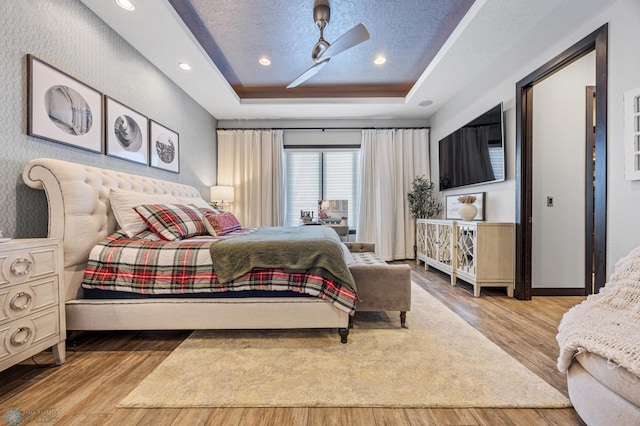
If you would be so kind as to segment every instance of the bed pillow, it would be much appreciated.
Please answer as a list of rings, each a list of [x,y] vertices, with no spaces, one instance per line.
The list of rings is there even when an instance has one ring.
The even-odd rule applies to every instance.
[[[127,235],[130,238],[143,231],[149,228],[147,225],[133,208],[143,204],[164,203],[175,203],[176,199],[171,194],[148,194],[139,192],[111,189],[109,195],[111,208],[119,226]]]
[[[211,235],[216,236],[223,236],[237,230],[241,229],[241,225],[235,216],[231,212],[217,213],[206,211],[204,214],[204,221],[206,228]]]
[[[221,209],[214,208],[210,206],[207,208],[199,208],[203,216],[202,215],[203,222],[209,234],[213,236],[217,236],[216,232],[212,225],[207,216],[210,215],[225,213],[225,210]]]
[[[196,207],[182,204],[144,204],[135,208],[135,210],[153,232],[165,240],[174,241],[201,235],[207,235],[207,231],[203,221],[201,212]]]
[[[209,203],[202,198],[186,197],[176,197],[177,202],[181,204],[189,205],[193,205],[198,208],[211,208]]]

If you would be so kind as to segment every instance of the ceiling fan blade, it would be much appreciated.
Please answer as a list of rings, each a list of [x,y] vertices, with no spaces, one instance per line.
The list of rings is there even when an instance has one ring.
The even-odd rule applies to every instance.
[[[314,76],[329,62],[330,58],[327,58],[315,64],[304,72],[291,83],[287,87],[287,89],[296,87]]]
[[[360,23],[355,26],[346,32],[337,39],[323,52],[319,56],[319,58],[329,58],[335,56],[340,53],[357,45],[366,41],[371,37],[366,27],[363,23]]]

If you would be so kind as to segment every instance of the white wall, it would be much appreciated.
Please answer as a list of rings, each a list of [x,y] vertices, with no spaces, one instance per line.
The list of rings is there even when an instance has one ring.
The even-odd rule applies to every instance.
[[[362,119],[356,120],[346,119],[342,120],[320,119],[311,119],[295,120],[221,120],[217,123],[219,128],[285,128],[283,135],[285,145],[361,145],[361,128],[419,127],[427,127],[429,122],[425,119]]]
[[[324,128],[380,128],[403,127],[425,127],[429,125],[428,119],[311,119],[253,120],[239,119],[237,120],[219,120],[218,125],[219,128]]]
[[[640,40],[640,3],[636,0],[619,0],[608,10],[605,18],[609,20],[609,67],[608,124],[609,128],[608,139],[608,165],[607,188],[608,192],[607,249],[608,272],[612,273],[614,263],[631,250],[640,245],[640,223],[637,212],[640,211],[640,181],[624,181],[624,161],[623,92],[640,86],[640,56],[638,52],[638,40]]]
[[[586,150],[585,137],[586,115],[586,86],[595,86],[595,51],[587,55],[537,84],[533,87],[533,173],[532,288],[580,288],[584,285],[585,257],[585,169]],[[553,206],[547,206],[547,197],[553,197]]]
[[[515,46],[489,69],[479,71],[473,83],[440,109],[431,119],[431,140],[435,142],[501,101],[505,104],[507,151],[507,182],[477,186],[466,192],[487,191],[487,219],[493,221],[502,220],[515,221],[514,155],[515,147],[515,84],[543,64],[604,24],[609,23],[608,77],[608,191],[607,276],[612,272],[614,263],[632,249],[640,244],[640,225],[636,215],[640,208],[640,182],[624,181],[623,112],[622,98],[624,91],[640,86],[640,55],[638,55],[637,42],[640,38],[640,3],[636,0],[618,0],[614,2],[589,2],[588,7],[574,7],[572,16],[573,22],[556,23],[553,12],[548,18],[548,32],[522,35],[526,43]],[[437,146],[432,142],[431,163],[433,177],[437,175]]]
[[[515,109],[514,102],[503,105],[504,115],[505,160],[506,176],[504,181],[487,184],[472,185],[445,191],[437,194],[444,206],[445,204],[445,197],[458,194],[485,192],[485,220],[493,222],[513,222],[515,217],[514,187],[515,173]],[[434,183],[439,181],[438,149],[438,141],[496,105],[501,101],[499,100],[491,104],[487,104],[460,121],[452,118],[446,126],[436,125],[431,127],[430,139],[431,179]],[[444,210],[440,218],[446,217]],[[437,122],[438,116],[432,123]],[[442,131],[444,127],[448,131]]]
[[[291,129],[283,132],[283,137],[285,146],[290,145],[321,145],[325,146],[338,145],[356,145],[360,147],[362,131],[357,129],[328,129],[324,130],[318,129]]]

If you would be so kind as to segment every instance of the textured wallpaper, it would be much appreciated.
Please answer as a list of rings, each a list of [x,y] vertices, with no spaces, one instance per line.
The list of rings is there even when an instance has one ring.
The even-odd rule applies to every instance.
[[[3,0],[0,5],[0,229],[4,234],[15,238],[28,237],[44,237],[47,233],[47,206],[44,192],[27,187],[22,181],[21,174],[24,166],[31,158],[44,157],[55,158],[193,185],[207,198],[208,185],[215,183],[216,120],[112,30],[78,0]],[[179,133],[180,137],[180,175],[26,135],[27,117],[26,92],[27,84],[26,57],[29,53],[77,78],[81,81]]]

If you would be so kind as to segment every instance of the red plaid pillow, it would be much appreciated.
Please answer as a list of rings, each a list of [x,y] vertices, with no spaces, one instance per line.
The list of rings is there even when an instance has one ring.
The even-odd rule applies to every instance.
[[[161,238],[170,241],[179,240],[200,235],[207,235],[207,231],[203,221],[201,212],[197,207],[180,204],[146,204],[135,207],[135,210],[151,230]]]
[[[217,214],[210,212],[205,212],[204,214],[205,224],[207,229],[211,235],[218,236],[223,236],[237,230],[241,229],[241,225],[237,219],[232,213],[228,212]]]

